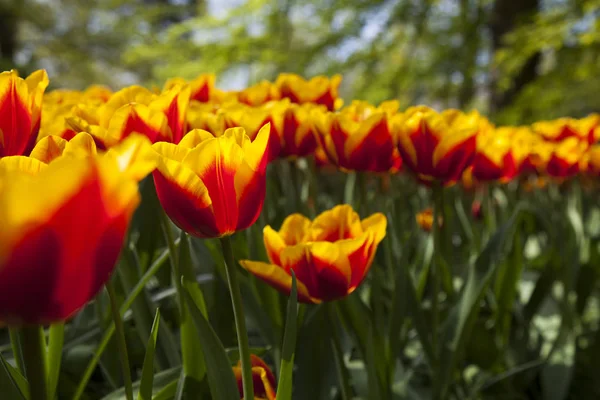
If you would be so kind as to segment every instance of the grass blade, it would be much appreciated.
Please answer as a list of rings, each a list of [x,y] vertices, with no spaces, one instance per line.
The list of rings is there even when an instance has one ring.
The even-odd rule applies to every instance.
[[[292,396],[292,378],[294,362],[297,331],[297,310],[298,306],[296,280],[295,274],[292,269],[292,285],[287,308],[287,315],[282,348],[282,357],[277,390],[277,400],[291,400]]]
[[[154,374],[154,358],[157,341],[158,330],[160,319],[160,310],[157,308],[150,336],[147,343],[145,356],[143,364],[141,381],[137,398],[139,400],[149,400],[152,398],[152,394]]]

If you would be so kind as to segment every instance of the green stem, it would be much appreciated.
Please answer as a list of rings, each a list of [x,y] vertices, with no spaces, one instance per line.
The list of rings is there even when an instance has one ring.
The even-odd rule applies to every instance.
[[[355,171],[351,171],[346,174],[346,179],[345,183],[344,192],[343,203],[348,204],[355,206],[354,201],[355,201],[354,197],[354,193],[356,184],[356,175],[357,175]]]
[[[368,198],[367,172],[356,172],[357,176],[358,183],[359,199],[359,203],[357,211],[358,212],[362,211],[362,215],[365,216],[369,213]]]
[[[126,397],[129,400],[133,400],[132,381],[126,341],[123,322],[120,314],[114,287],[112,280],[108,280],[106,287],[109,297],[111,306],[111,310],[117,336],[117,343],[119,351]]]
[[[331,341],[333,348],[333,352],[337,375],[340,387],[340,396],[342,400],[348,400],[352,399],[352,390],[349,383],[349,378],[343,357],[343,350],[341,344],[341,338],[338,329],[338,323],[336,315],[334,302],[326,304],[326,305],[331,326],[331,333],[332,331]]]
[[[9,327],[9,333],[10,341],[14,359],[17,367],[23,376],[25,374],[25,370],[23,356],[20,341],[19,332],[17,328]]]
[[[97,346],[93,356],[87,365],[78,385],[72,400],[79,400],[83,394],[88,383],[104,351],[107,347],[110,340],[115,331],[115,326],[113,322],[106,330]],[[160,254],[136,284],[125,300],[120,310],[121,318],[125,314],[139,294],[143,292],[148,283],[165,263],[170,253],[166,250]],[[176,247],[179,244],[175,243]]]
[[[29,385],[30,399],[35,400],[47,400],[46,381],[46,368],[45,364],[46,356],[45,339],[42,326],[23,326],[20,330],[20,339],[27,380]]]
[[[437,182],[433,185],[434,211],[432,228],[433,232],[433,260],[431,273],[432,281],[432,303],[431,307],[432,313],[432,347],[434,351],[435,360],[434,371],[436,370],[439,359],[438,336],[439,322],[439,293],[441,288],[442,260],[441,254],[442,250],[442,234],[439,222],[444,213],[443,210],[444,205],[443,192],[443,187],[441,183]],[[442,220],[442,225],[446,222]]]
[[[236,328],[241,362],[244,399],[250,399],[254,398],[253,380],[252,376],[251,365],[250,351],[244,313],[239,281],[235,264],[231,240],[229,236],[225,236],[220,239],[225,263],[226,274],[231,295],[235,324]]]

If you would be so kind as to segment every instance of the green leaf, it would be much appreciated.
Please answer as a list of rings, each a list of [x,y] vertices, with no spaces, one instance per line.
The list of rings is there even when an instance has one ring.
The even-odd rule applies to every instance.
[[[180,300],[181,322],[180,326],[181,332],[181,349],[183,357],[183,368],[186,376],[191,378],[197,382],[202,382],[206,373],[206,365],[202,356],[203,351],[203,347],[195,328],[194,323],[189,314],[190,313],[189,306],[181,296]],[[190,255],[190,250],[189,239],[186,233],[182,231],[180,237],[180,246],[178,259],[180,271],[182,278],[205,319],[208,318],[206,306],[203,295],[197,283]]]
[[[154,374],[154,376],[152,388],[153,392],[157,392],[157,395],[164,390],[169,386],[173,384],[173,382],[177,383],[179,377],[182,372],[182,367],[175,367],[170,369]],[[125,399],[125,393],[124,388],[120,388],[100,399],[102,400],[121,400]],[[139,390],[141,383],[140,379],[133,384],[134,394]],[[168,398],[172,398],[172,396]]]
[[[162,388],[152,399],[153,400],[169,400],[173,399],[176,393],[178,382],[178,380],[175,380]]]
[[[203,345],[205,365],[211,365],[207,370],[207,376],[213,400],[239,400],[239,394],[233,370],[226,353],[223,345],[204,316],[199,310],[201,306],[198,300],[193,297],[194,290],[188,282],[184,281],[181,283],[185,289],[185,298],[189,306],[190,313],[195,325]]]
[[[28,385],[24,377],[11,365],[5,360],[0,352],[0,386],[2,389],[2,394],[8,399],[22,399],[24,400],[29,398],[29,390]]]
[[[47,387],[48,399],[54,400],[58,383],[61,367],[62,354],[64,342],[64,335],[65,329],[64,322],[50,325],[49,332],[49,339],[47,351],[48,352],[47,373]]]
[[[142,376],[137,397],[138,400],[150,400],[152,397],[152,388],[154,376],[154,356],[156,348],[158,330],[160,319],[160,310],[157,308],[151,331],[151,334],[146,347],[146,351],[142,371]]]
[[[291,400],[292,396],[292,378],[294,363],[295,351],[297,332],[297,310],[298,304],[297,297],[296,276],[292,269],[292,285],[288,303],[285,329],[282,350],[282,358],[277,389],[277,400]]]
[[[73,399],[78,400],[82,395],[86,387],[88,382],[92,375],[104,351],[107,347],[115,331],[115,326],[113,322],[109,327],[104,334],[92,358],[89,362],[78,385]],[[167,260],[169,256],[169,251],[165,250],[153,263],[129,294],[127,298],[120,309],[120,314],[122,317],[140,293],[144,290],[145,286]]]
[[[504,257],[506,245],[523,213],[522,207],[518,207],[510,219],[497,230],[488,242],[474,264],[470,266],[467,279],[457,304],[452,309],[446,321],[442,335],[443,339],[439,366],[440,370],[436,372],[434,391],[439,399],[444,397],[452,378],[455,367],[463,355],[465,343],[468,339],[480,309],[480,303],[497,267]]]
[[[367,367],[367,371],[369,388],[369,399],[374,400],[378,400],[383,399],[380,377],[377,372],[377,360],[375,344],[375,336],[373,326],[369,323],[366,346],[365,363]]]

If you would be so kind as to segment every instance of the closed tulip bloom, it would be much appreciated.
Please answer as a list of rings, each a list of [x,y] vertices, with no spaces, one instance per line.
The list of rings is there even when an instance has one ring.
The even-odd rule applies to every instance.
[[[351,106],[337,113],[327,112],[316,110],[312,112],[313,125],[324,151],[331,162],[341,168],[348,170],[380,172],[385,172],[401,166],[401,160],[390,127],[390,119],[395,111],[389,107],[389,103],[383,104],[379,107],[375,107],[364,102],[353,102]]]
[[[422,230],[426,232],[431,232],[433,225],[434,216],[433,213],[433,209],[430,207],[423,210],[415,215],[415,219],[417,223]]]
[[[517,173],[517,166],[513,151],[512,129],[503,127],[495,129],[491,129],[484,134],[479,134],[477,138],[477,149],[473,160],[472,167],[473,177],[480,181],[496,181],[509,182]]]
[[[289,294],[292,282],[291,269],[295,273],[297,280],[298,300],[305,303],[317,303],[334,300],[345,296],[353,292],[363,280],[370,268],[378,246],[385,236],[387,220],[383,214],[377,213],[361,221],[357,213],[348,205],[340,205],[319,215],[312,221],[299,214],[294,214],[287,217],[279,231],[275,231],[268,225],[264,230],[264,243],[270,263],[243,260],[239,263],[247,270],[277,289]]]
[[[255,222],[261,211],[264,200],[266,183],[265,171],[268,157],[269,129],[268,125],[260,130],[252,142],[242,128],[228,129],[222,136],[216,137],[206,131],[194,130],[187,134],[178,145],[163,142],[154,144],[153,148],[159,155],[158,166],[154,174],[154,179],[158,197],[165,211],[172,221],[183,230],[197,237],[206,238],[222,237],[247,228]]]
[[[121,172],[115,159],[97,156],[86,158],[64,157],[48,165],[34,159],[27,159],[44,166],[36,173],[26,167],[18,171],[0,166],[0,282],[0,320],[12,324],[43,324],[63,320],[71,316],[93,298],[110,277],[120,252],[130,219],[139,201],[137,182]]]
[[[283,73],[278,76],[275,83],[280,93],[282,98],[289,98],[292,102],[300,104],[309,103],[324,105],[328,110],[332,111],[342,106],[342,100],[338,98],[338,89],[342,79],[341,75],[335,75],[330,78],[323,76],[317,76],[307,80],[296,74]]]
[[[276,400],[276,389],[275,391],[276,383],[275,376],[267,364],[259,357],[251,353],[251,360],[254,394],[254,400]],[[240,395],[240,399],[243,399],[242,373],[241,362],[239,362],[233,369],[234,375],[236,379]]]
[[[0,72],[0,157],[16,155],[28,155],[36,142],[40,126],[41,110],[44,92],[49,82],[47,74],[44,70],[38,70],[24,79],[19,77],[17,71]]]
[[[393,118],[393,130],[397,134],[399,150],[405,165],[416,174],[420,181],[425,182],[439,181],[445,184],[451,184],[460,179],[464,171],[472,162],[475,155],[476,141],[476,136],[479,130],[482,117],[475,111],[465,114],[458,110],[446,110],[440,113],[424,106],[416,106]]]

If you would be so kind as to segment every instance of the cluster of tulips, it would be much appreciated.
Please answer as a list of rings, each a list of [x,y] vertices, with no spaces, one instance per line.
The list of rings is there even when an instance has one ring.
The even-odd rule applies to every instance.
[[[13,71],[0,74],[0,293],[0,321],[15,327],[45,324],[68,319],[94,297],[109,280],[119,256],[133,214],[140,201],[138,185],[150,173],[163,211],[180,230],[198,238],[218,238],[222,241],[241,350],[241,364],[233,370],[240,380],[240,395],[254,393],[258,397],[275,399],[273,374],[261,360],[249,354],[240,295],[228,237],[255,224],[265,201],[267,165],[279,159],[309,158],[324,169],[334,166],[344,171],[398,174],[409,170],[422,184],[446,186],[461,182],[466,188],[490,181],[503,183],[516,179],[563,178],[600,174],[600,116],[594,115],[578,120],[568,118],[515,127],[496,127],[475,111],[446,110],[440,113],[422,105],[400,111],[397,101],[388,101],[376,106],[357,100],[344,107],[338,93],[341,77],[317,77],[307,80],[293,74],[281,74],[274,83],[266,81],[240,91],[228,92],[216,89],[214,76],[203,75],[190,82],[175,78],[167,82],[162,90],[133,86],[116,91],[94,85],[83,91],[47,90],[49,79],[43,70],[22,79]],[[386,234],[386,216],[377,212],[363,219],[348,205],[339,205],[311,219],[299,214],[289,214],[278,231],[266,225],[262,236],[269,262],[240,260],[241,267],[288,295],[294,285],[300,303],[319,303],[339,299],[353,292],[363,281]]]

